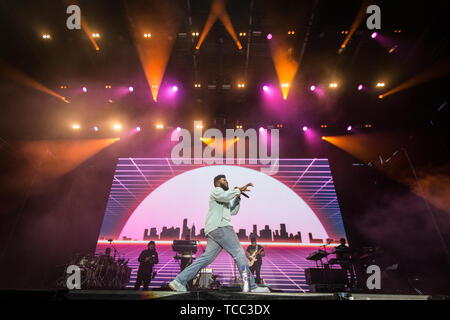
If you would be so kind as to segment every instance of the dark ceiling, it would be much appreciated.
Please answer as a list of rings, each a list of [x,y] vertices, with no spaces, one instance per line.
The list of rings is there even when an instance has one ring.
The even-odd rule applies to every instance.
[[[340,31],[349,30],[363,1],[264,1],[252,0],[226,1],[226,8],[236,32],[248,32],[252,37],[240,37],[244,49],[239,51],[221,21],[216,21],[199,51],[194,50],[197,39],[191,36],[191,32],[201,32],[209,14],[211,2],[203,0],[171,1],[178,28],[176,39],[161,86],[175,83],[180,89],[175,103],[153,102],[139,57],[131,36],[134,19],[130,14],[132,7],[139,5],[142,12],[151,18],[158,1],[112,1],[94,0],[76,1],[1,1],[2,61],[70,100],[70,104],[14,81],[2,73],[0,90],[2,98],[1,136],[5,138],[65,137],[68,121],[79,121],[87,127],[116,117],[130,125],[153,126],[152,120],[162,121],[169,125],[189,126],[195,118],[210,121],[225,118],[226,126],[233,127],[238,120],[248,126],[284,123],[286,130],[295,130],[305,124],[315,128],[326,122],[329,128],[346,128],[348,124],[373,123],[375,128],[383,129],[426,127],[431,120],[443,121],[437,110],[448,98],[448,75],[380,100],[374,86],[377,81],[386,81],[388,90],[449,57],[448,1],[421,2],[401,1],[372,1],[381,7],[382,25],[380,32],[398,48],[393,52],[371,38],[364,19],[343,53],[339,54],[338,50],[345,37]],[[287,101],[281,100],[277,109],[272,112],[263,109],[262,84],[278,82],[266,34],[285,35],[288,30],[296,30],[295,36],[288,38],[293,54],[300,64]],[[68,30],[65,26],[67,5],[75,3],[79,5],[90,29],[100,33],[99,45],[101,50],[97,53],[83,30]],[[340,83],[337,91],[326,90],[326,99],[319,99],[307,89],[312,83],[326,86],[335,79]],[[114,87],[134,85],[134,93],[110,101],[105,83]],[[367,90],[359,92],[355,89],[360,82],[366,84]],[[245,80],[246,89],[235,88],[238,80]],[[49,42],[42,39],[43,31],[53,36]],[[80,94],[82,85],[89,87],[87,94]],[[208,84],[216,84],[216,90],[208,90]],[[222,84],[230,84],[232,89],[222,89]],[[202,83],[202,89],[194,88],[196,82]]]

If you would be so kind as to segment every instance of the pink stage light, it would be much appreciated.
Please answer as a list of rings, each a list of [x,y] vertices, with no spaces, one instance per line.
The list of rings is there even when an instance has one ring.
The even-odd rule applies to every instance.
[[[363,84],[360,84],[358,87],[359,92],[360,91],[363,90],[364,87]]]
[[[82,88],[82,91],[86,93],[87,91],[87,89],[84,85]]]
[[[263,86],[263,91],[266,92],[270,91],[269,90],[269,87],[266,85]]]
[[[303,126],[302,130],[305,132],[309,129],[308,128],[307,126]]]
[[[182,130],[180,129],[182,128],[178,127],[176,129],[178,132]]]
[[[373,32],[371,36],[372,39],[373,37],[373,39],[377,37],[378,35],[378,33],[377,32]]]
[[[98,131],[98,127],[96,126],[94,126],[93,129],[96,133]]]
[[[264,132],[264,128],[262,127],[260,127],[259,130],[260,132]]]
[[[172,89],[173,92],[177,92],[178,91],[178,87],[177,86],[173,86]]]
[[[316,90],[316,86],[315,85],[311,85],[310,87],[310,91],[315,91]]]
[[[347,131],[349,131],[349,133],[352,129],[352,126],[351,125],[347,127]]]
[[[267,36],[267,39],[270,40],[272,39],[272,34],[269,33]]]
[[[142,130],[141,129],[138,125],[136,128],[136,132],[137,130],[138,132]]]
[[[129,92],[133,92],[134,90],[135,89],[131,86],[128,88]]]

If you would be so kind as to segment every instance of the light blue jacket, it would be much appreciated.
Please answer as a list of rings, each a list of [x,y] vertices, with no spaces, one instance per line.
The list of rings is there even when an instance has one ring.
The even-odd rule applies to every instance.
[[[227,226],[231,226],[231,215],[235,215],[238,213],[240,206],[240,199],[235,197],[241,193],[239,189],[230,189],[226,191],[220,187],[216,187],[212,192],[209,199],[209,207],[206,218],[205,229],[205,235],[217,228]]]

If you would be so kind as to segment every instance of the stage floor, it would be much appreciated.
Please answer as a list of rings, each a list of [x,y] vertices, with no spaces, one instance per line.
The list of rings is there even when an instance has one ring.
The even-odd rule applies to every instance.
[[[338,293],[248,293],[225,291],[199,291],[182,293],[170,291],[147,291],[121,290],[20,290],[0,290],[0,299],[5,300],[26,300],[28,299],[40,301],[45,300],[54,300],[91,301],[99,300],[108,301],[147,301],[151,300],[155,301],[164,300],[195,300],[199,301],[204,300],[274,300],[428,300],[432,299],[445,300],[450,300],[448,296],[411,295],[391,294]]]
[[[132,291],[125,290],[109,291],[72,290],[64,296],[70,300],[82,299],[93,300],[146,300],[150,299],[167,300],[429,300],[432,296],[424,295],[411,295],[377,294],[347,293],[249,293],[220,291],[199,291],[183,293],[168,291]]]
[[[309,292],[309,288],[306,283],[304,270],[317,265],[312,261],[306,260],[307,255],[319,248],[319,246],[264,246],[266,254],[263,260],[261,271],[261,276],[264,280],[266,284],[270,284],[271,288],[285,292],[292,292],[305,293]],[[158,244],[157,249],[159,257],[159,264],[154,267],[158,274],[149,286],[153,289],[158,288],[174,279],[179,271],[179,262],[172,258],[175,254],[169,244]],[[222,285],[229,285],[235,275],[234,262],[230,255],[223,250],[216,259],[209,267],[217,274]],[[123,257],[130,260],[128,265],[132,268],[130,283],[126,286],[131,288],[134,284],[137,276],[137,271],[139,264],[137,259],[141,251],[146,249],[146,245],[141,243],[131,244],[118,243],[114,245]],[[101,254],[109,244],[98,243],[96,251],[96,254]],[[202,252],[199,247],[198,257]]]

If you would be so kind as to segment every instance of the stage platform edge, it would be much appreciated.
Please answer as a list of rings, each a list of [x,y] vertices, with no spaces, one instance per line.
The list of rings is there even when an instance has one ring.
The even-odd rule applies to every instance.
[[[94,300],[125,300],[142,301],[175,300],[281,300],[450,300],[450,296],[434,295],[386,294],[374,294],[343,292],[331,293],[249,293],[222,291],[213,290],[209,291],[180,292],[166,291],[145,291],[123,290],[0,290],[0,296],[3,300],[26,299],[51,300],[83,301]]]

